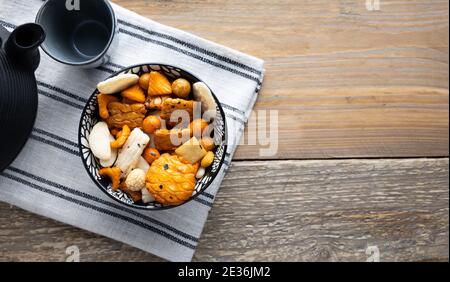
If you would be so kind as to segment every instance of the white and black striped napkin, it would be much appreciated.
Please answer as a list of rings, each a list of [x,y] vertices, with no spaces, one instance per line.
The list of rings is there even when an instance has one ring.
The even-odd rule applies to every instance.
[[[213,201],[239,142],[246,121],[255,102],[263,77],[263,61],[205,40],[188,33],[156,23],[119,6],[113,4],[119,23],[119,45],[109,64],[92,70],[83,70],[63,65],[54,61],[41,52],[41,64],[36,73],[38,85],[39,105],[36,123],[30,139],[21,153],[11,166],[0,174],[0,200],[53,219],[121,241],[171,261],[190,261],[193,255]],[[212,185],[194,201],[173,209],[162,211],[140,211],[120,205],[107,197],[91,181],[82,164],[77,146],[80,115],[86,101],[98,82],[123,67],[144,62],[159,62],[178,66],[196,74],[204,80],[217,95],[226,113],[228,127],[229,145],[224,167]],[[16,26],[28,22],[32,22],[43,0],[0,0],[0,24],[10,30]]]

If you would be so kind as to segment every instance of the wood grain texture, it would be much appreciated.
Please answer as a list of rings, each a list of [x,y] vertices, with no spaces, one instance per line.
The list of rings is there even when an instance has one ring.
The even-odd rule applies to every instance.
[[[220,190],[194,257],[196,261],[365,261],[368,257],[366,250],[368,246],[378,246],[381,261],[448,261],[449,239],[449,159],[414,159],[398,160],[387,160],[274,161],[238,162],[234,163]],[[0,203],[0,260],[15,261],[60,261],[66,259],[65,248],[76,244],[80,249],[82,261],[159,261],[156,257],[118,242],[52,221]]]
[[[449,74],[449,5],[447,0],[381,0],[381,11],[367,11],[364,0],[315,1],[297,0],[272,1],[268,0],[191,0],[112,0],[118,4],[156,21],[188,31],[205,38],[264,59],[266,63],[266,76],[255,110],[279,110],[279,137],[278,152],[272,159],[419,157],[426,156],[445,157],[449,156]],[[381,261],[448,261],[449,160],[445,158],[419,159],[289,161],[234,161],[215,202],[194,258],[198,261],[236,261],[251,260],[284,261],[365,261],[368,256],[365,252],[368,246],[379,246]],[[157,257],[118,242],[22,211],[0,203],[0,261],[63,261],[67,256],[65,249],[73,244],[80,248],[82,261],[160,261]],[[262,159],[258,152],[263,146],[242,145],[237,151],[236,160]]]
[[[161,23],[176,27],[266,60],[266,74],[264,84],[255,109],[262,110],[274,109],[279,111],[279,148],[277,154],[267,158],[279,159],[381,157],[448,156],[449,115],[449,79],[448,68],[449,5],[447,0],[381,0],[381,11],[367,11],[364,0],[317,1],[287,0],[280,1],[262,0],[155,1],[137,0],[112,0],[116,3]],[[259,149],[265,146],[245,145],[238,148],[236,159],[261,159]]]

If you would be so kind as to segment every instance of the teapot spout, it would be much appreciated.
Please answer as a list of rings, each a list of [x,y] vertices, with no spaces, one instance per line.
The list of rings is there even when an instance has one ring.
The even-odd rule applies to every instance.
[[[40,57],[38,47],[42,44],[45,39],[45,32],[43,28],[38,24],[32,23],[28,23],[17,27],[10,35],[8,39],[5,44],[5,50],[7,54],[13,58],[18,60],[24,63],[29,65],[33,70],[33,71],[37,69],[40,61]]]

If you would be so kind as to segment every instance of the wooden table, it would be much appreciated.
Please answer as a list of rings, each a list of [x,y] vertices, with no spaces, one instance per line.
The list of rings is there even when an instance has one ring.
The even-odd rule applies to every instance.
[[[379,251],[380,261],[449,261],[449,5],[447,0],[381,0],[380,10],[366,8],[366,0],[312,1],[288,0],[246,0],[170,1],[114,0],[119,4],[162,23],[176,27],[264,59],[267,71],[256,110],[279,110],[279,147],[276,156],[265,158],[259,156],[260,146],[241,146],[218,195],[193,260],[222,261],[262,260],[267,261],[363,261]],[[66,246],[75,245],[80,247],[82,261],[156,261],[156,257],[126,245],[0,203],[0,260],[66,260]]]

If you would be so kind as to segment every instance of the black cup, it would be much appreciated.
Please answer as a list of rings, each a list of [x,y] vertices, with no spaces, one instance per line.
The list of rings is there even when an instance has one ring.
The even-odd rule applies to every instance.
[[[41,47],[48,55],[57,61],[65,64],[87,68],[92,68],[97,67],[107,62],[116,42],[117,24],[116,18],[113,9],[107,0],[48,0],[41,8],[37,15],[36,20],[45,30],[47,37]]]

